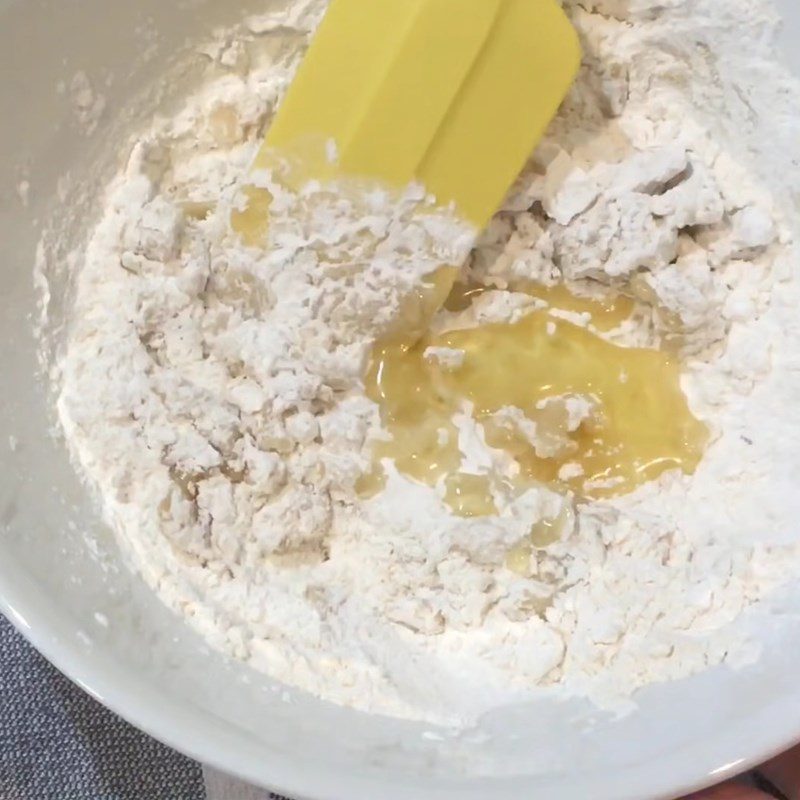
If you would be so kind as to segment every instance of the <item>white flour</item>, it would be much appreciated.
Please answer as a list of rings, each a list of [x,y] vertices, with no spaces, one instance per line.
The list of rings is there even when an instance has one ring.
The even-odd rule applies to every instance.
[[[463,261],[471,235],[445,214],[420,217],[411,212],[424,195],[412,187],[401,200],[371,194],[367,208],[313,188],[298,198],[274,185],[269,247],[247,250],[228,228],[229,213],[266,123],[290,78],[298,53],[265,64],[253,56],[252,40],[262,35],[307,35],[321,3],[297,3],[285,14],[259,17],[204,51],[219,64],[220,76],[187,100],[184,110],[139,136],[125,169],[113,183],[80,271],[70,344],[63,362],[59,411],[68,441],[133,562],[159,594],[221,649],[277,677],[331,700],[372,711],[452,723],[469,722],[485,709],[543,687],[558,687],[615,706],[645,684],[682,677],[720,662],[740,663],[755,653],[734,624],[742,611],[800,572],[796,527],[800,506],[790,482],[800,459],[799,435],[784,414],[800,394],[798,291],[783,197],[759,187],[748,164],[764,137],[760,111],[771,102],[787,143],[799,124],[786,79],[767,59],[770,9],[766,2],[600,0],[565,3],[584,38],[585,66],[557,121],[467,265],[472,278],[506,291],[518,280],[590,280],[634,291],[652,310],[609,336],[625,343],[671,342],[686,358],[686,392],[716,436],[695,476],[669,475],[620,500],[580,505],[569,515],[563,540],[534,554],[521,575],[506,568],[506,556],[537,520],[559,514],[563,499],[547,489],[529,491],[494,517],[465,520],[450,515],[437,493],[392,473],[385,491],[369,502],[357,500],[354,484],[369,463],[369,440],[380,435],[377,410],[360,389],[368,346],[434,265]],[[495,290],[482,295],[457,324],[514,319],[531,307],[530,297]],[[505,468],[466,421],[460,425],[465,460],[476,470]],[[450,350],[427,355],[454,364],[463,354]],[[438,327],[456,324],[443,312]]]

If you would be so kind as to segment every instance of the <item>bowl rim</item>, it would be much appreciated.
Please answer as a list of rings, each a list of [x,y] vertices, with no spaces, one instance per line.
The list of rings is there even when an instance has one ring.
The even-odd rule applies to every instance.
[[[196,708],[188,708],[151,682],[137,675],[121,680],[112,670],[60,634],[43,598],[36,598],[34,582],[27,576],[11,574],[0,564],[0,611],[29,643],[71,681],[130,724],[173,749],[197,761],[252,784],[296,800],[374,800],[375,795],[385,800],[474,800],[491,797],[495,800],[516,800],[521,790],[536,790],[537,776],[523,776],[509,784],[490,778],[470,781],[468,786],[395,781],[388,785],[372,775],[360,774],[344,768],[314,767],[301,757],[272,753],[257,742],[249,752],[238,742],[225,742],[210,726],[213,720]],[[767,726],[754,726],[750,716],[729,727],[713,740],[674,752],[671,758],[651,759],[618,770],[607,786],[592,784],[592,800],[670,800],[739,775],[800,742],[800,719],[789,702],[777,717],[773,713]],[[557,793],[561,800],[585,797],[586,786],[571,785],[568,777]],[[739,752],[743,742],[748,742],[746,753]]]

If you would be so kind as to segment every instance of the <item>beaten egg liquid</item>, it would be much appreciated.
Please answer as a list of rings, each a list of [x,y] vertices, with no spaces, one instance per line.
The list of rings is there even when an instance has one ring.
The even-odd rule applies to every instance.
[[[611,343],[596,333],[616,328],[635,310],[631,299],[594,300],[573,296],[564,285],[552,288],[530,285],[523,290],[548,304],[511,324],[493,324],[436,335],[391,337],[375,345],[366,377],[366,394],[380,406],[382,421],[392,440],[374,446],[375,469],[362,480],[360,490],[365,496],[380,490],[383,481],[382,460],[390,459],[401,474],[430,486],[444,484],[446,504],[459,516],[479,516],[497,513],[492,491],[501,480],[507,490],[522,492],[533,483],[542,483],[592,499],[624,494],[674,468],[691,474],[700,461],[708,436],[705,426],[693,416],[680,386],[680,367],[673,354],[653,349],[626,347]],[[482,426],[487,444],[512,456],[520,467],[515,478],[463,473],[454,416],[467,407]],[[516,407],[536,427],[534,441],[496,412]],[[461,311],[481,290],[456,285],[445,306]],[[424,356],[430,347],[463,351],[461,364],[447,365]],[[592,410],[577,425],[569,420],[568,397],[589,401]],[[583,327],[553,315],[558,310],[589,314],[590,326]]]

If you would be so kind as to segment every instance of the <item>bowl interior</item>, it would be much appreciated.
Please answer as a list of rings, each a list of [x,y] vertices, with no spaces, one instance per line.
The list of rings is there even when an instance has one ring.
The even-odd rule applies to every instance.
[[[129,720],[191,755],[299,798],[516,798],[522,795],[596,800],[666,796],[715,774],[722,777],[800,737],[800,688],[794,679],[793,655],[800,645],[800,624],[788,613],[760,631],[769,644],[760,663],[737,673],[720,668],[684,682],[650,688],[639,696],[639,711],[617,720],[577,701],[547,700],[494,712],[477,731],[460,735],[340,709],[283,686],[215,654],[122,566],[112,535],[101,525],[54,432],[50,402],[38,366],[32,328],[40,313],[31,277],[41,221],[58,214],[66,232],[79,232],[79,222],[115,161],[103,145],[153,105],[135,100],[186,50],[186,40],[197,40],[218,25],[237,23],[246,9],[263,10],[265,0],[204,0],[64,3],[57,0],[0,0],[0,301],[0,606],[32,641],[66,673]],[[95,131],[77,119],[70,95],[72,76],[84,71],[108,103]],[[70,293],[66,276],[52,282],[48,311],[56,326]],[[786,42],[800,44],[800,8],[785,0]],[[193,76],[190,70],[164,86],[164,102]],[[24,180],[31,185],[27,204],[22,204],[18,188]],[[800,47],[788,52],[800,73]]]

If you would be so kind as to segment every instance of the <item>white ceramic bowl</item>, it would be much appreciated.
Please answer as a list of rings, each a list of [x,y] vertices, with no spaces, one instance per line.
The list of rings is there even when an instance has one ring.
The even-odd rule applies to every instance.
[[[58,208],[68,224],[73,198],[55,203],[57,179],[66,171],[102,175],[101,144],[115,136],[106,123],[88,137],[76,128],[68,95],[56,87],[82,69],[98,83],[113,74],[113,83],[101,87],[108,100],[105,119],[118,119],[141,90],[160,75],[187,37],[197,38],[219,23],[234,23],[254,0],[135,0],[84,0],[80,4],[58,0],[0,0],[0,447],[0,608],[52,662],[98,699],[142,729],[197,759],[288,795],[311,800],[411,800],[542,797],[563,800],[616,800],[667,797],[727,777],[800,739],[800,687],[796,678],[800,626],[788,623],[772,633],[773,644],[760,664],[738,673],[718,669],[691,680],[643,691],[638,712],[619,721],[596,715],[584,703],[541,703],[504,711],[489,719],[480,734],[457,737],[431,735],[427,727],[354,713],[280,687],[240,665],[226,663],[174,617],[120,563],[112,536],[98,523],[61,447],[47,433],[52,420],[43,384],[37,377],[30,317],[36,313],[31,267],[38,234],[34,223]],[[800,45],[800,9],[794,0],[783,0],[787,41]],[[25,177],[31,184],[30,205],[23,209],[13,189]],[[67,287],[56,283],[52,308],[57,313]],[[20,443],[14,450],[7,445],[11,435]],[[800,52],[791,52],[800,71]]]

